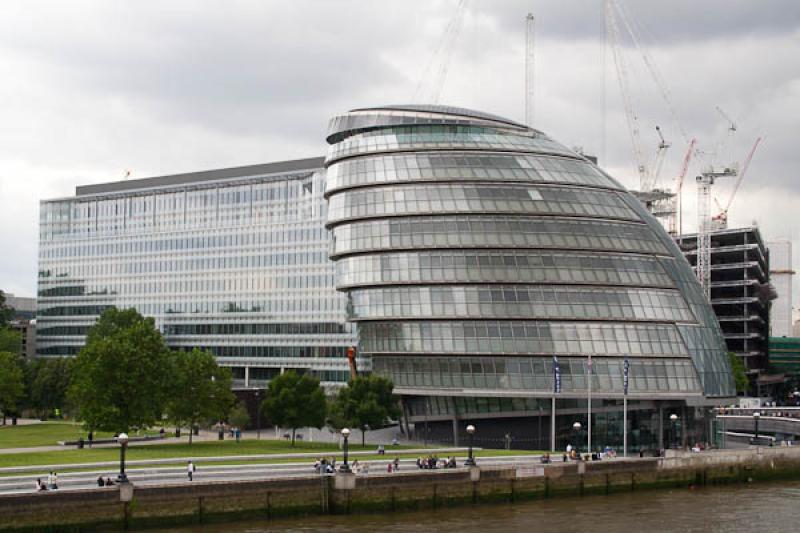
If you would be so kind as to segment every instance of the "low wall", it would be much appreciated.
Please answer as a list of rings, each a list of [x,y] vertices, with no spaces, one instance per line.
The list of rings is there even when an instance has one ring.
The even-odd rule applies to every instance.
[[[0,531],[65,531],[96,527],[144,527],[156,525],[203,523],[239,519],[269,519],[294,515],[381,512],[492,502],[512,502],[540,498],[602,494],[666,487],[680,487],[779,479],[800,479],[800,448],[762,448],[764,449],[680,454],[665,458],[559,463],[544,466],[536,464],[449,470],[413,471],[364,476],[344,475],[321,477],[317,476],[237,482],[189,483],[175,486],[136,486],[131,502],[121,502],[118,488],[50,492],[0,496]]]

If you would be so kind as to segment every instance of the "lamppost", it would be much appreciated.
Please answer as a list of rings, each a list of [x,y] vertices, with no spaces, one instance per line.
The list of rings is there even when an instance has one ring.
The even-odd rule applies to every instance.
[[[677,425],[678,415],[674,413],[669,416],[672,426],[672,444],[673,448],[678,448],[677,433]]]
[[[754,434],[755,434],[753,443],[758,446],[759,436],[759,426],[758,428],[759,421],[761,414],[757,411],[752,414],[754,421]]]
[[[128,435],[125,433],[118,434],[117,441],[121,445],[120,452],[120,472],[117,481],[120,483],[127,483],[128,479],[125,472],[125,455],[126,449],[129,439]]]
[[[260,440],[260,411],[261,408],[260,403],[260,397],[261,393],[258,389],[256,392],[255,390],[255,395],[257,407],[256,413],[257,433],[257,440]]]
[[[351,471],[350,467],[348,463],[348,450],[349,452],[348,439],[351,431],[347,428],[343,428],[341,431],[341,435],[343,436],[343,454],[344,458],[343,463],[340,467],[340,472],[344,473],[348,473]]]
[[[580,433],[582,426],[581,422],[576,421],[573,425],[573,429],[575,430],[575,440],[576,444],[575,446],[575,450],[578,455],[580,455]]]
[[[468,459],[464,462],[465,466],[474,466],[476,465],[473,453],[473,442],[475,430],[476,430],[474,425],[471,424],[466,426],[466,431],[468,435]]]

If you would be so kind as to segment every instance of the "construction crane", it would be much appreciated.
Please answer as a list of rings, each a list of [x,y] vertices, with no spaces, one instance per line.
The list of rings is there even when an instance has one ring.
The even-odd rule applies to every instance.
[[[646,188],[643,187],[643,190],[651,190],[655,188],[660,176],[666,156],[667,151],[671,147],[671,143],[665,140],[661,128],[657,125],[655,128],[659,138],[659,142],[652,162],[647,169],[647,179]]]
[[[671,235],[681,235],[683,231],[682,222],[682,190],[685,177],[687,173],[690,162],[694,154],[697,141],[697,139],[692,138],[682,163],[681,169],[676,179],[675,188],[677,199],[677,229],[675,226],[675,217],[672,217],[668,230]]]
[[[535,17],[529,12],[526,18],[526,35],[525,78],[525,117],[527,126],[533,128],[534,116],[534,54],[535,24]]]
[[[439,102],[449,69],[453,50],[461,29],[467,5],[467,0],[459,0],[456,13],[449,23],[432,57],[419,81],[415,92],[414,101],[420,103],[430,103],[435,104]]]
[[[727,228],[728,212],[734,200],[750,164],[755,152],[764,138],[758,137],[747,156],[740,170],[739,170],[737,179],[730,197],[724,208],[717,202],[720,212],[712,219],[716,226],[721,229]]]

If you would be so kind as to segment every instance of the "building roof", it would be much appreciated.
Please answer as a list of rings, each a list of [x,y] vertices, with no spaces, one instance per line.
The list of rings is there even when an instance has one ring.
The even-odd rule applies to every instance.
[[[127,191],[160,187],[180,185],[231,178],[315,170],[323,168],[324,157],[309,158],[211,170],[185,173],[123,181],[112,182],[80,186],[76,186],[76,196],[83,196]]]

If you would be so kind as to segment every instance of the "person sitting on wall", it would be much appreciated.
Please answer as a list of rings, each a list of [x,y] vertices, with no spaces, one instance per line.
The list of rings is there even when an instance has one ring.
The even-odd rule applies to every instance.
[[[97,483],[98,487],[104,487],[105,485],[105,483],[102,477],[103,476],[99,476],[97,480]]]
[[[105,482],[105,486],[111,486],[115,485],[115,484],[111,478],[109,477],[108,476]]]

